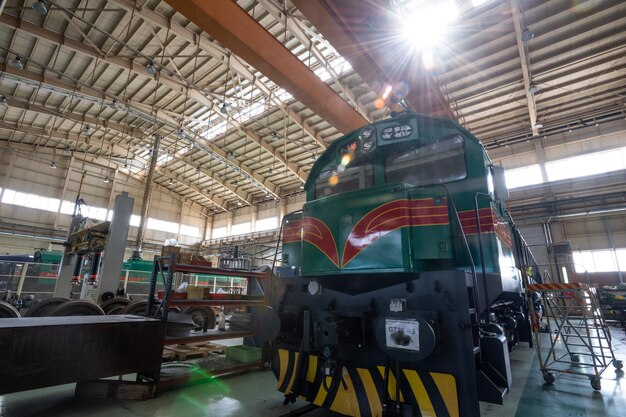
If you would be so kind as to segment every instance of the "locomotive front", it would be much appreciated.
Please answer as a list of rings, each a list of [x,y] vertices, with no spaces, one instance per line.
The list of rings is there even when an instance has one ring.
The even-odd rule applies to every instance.
[[[282,261],[273,298],[280,322],[280,332],[274,341],[272,366],[287,402],[298,398],[349,416],[412,415],[479,416],[478,400],[501,403],[511,384],[508,351],[518,340],[528,340],[520,275],[514,264],[512,230],[503,208],[502,172],[492,166],[478,140],[453,121],[407,113],[399,117],[375,123],[336,140],[315,163],[305,187],[308,199],[301,212],[286,215],[282,227]]]

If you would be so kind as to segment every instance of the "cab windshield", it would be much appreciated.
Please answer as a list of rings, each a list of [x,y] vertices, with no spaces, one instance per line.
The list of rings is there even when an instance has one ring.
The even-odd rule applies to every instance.
[[[466,177],[467,173],[465,157],[464,140],[459,134],[454,136],[440,139],[402,153],[389,156],[385,161],[385,169],[386,183],[403,183],[415,186],[421,186],[445,183],[462,179]]]

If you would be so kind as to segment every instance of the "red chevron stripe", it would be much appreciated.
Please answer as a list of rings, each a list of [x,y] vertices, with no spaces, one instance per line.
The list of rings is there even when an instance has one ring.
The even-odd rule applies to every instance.
[[[285,225],[283,232],[283,239],[284,243],[291,243],[303,240],[302,239],[302,220],[294,220]]]
[[[410,208],[408,200],[404,199],[390,202],[377,207],[361,218],[353,228],[345,243],[342,258],[342,267],[344,267],[360,252],[376,240],[396,229],[410,224]]]
[[[527,286],[527,289],[531,291],[548,291],[552,290],[556,291],[563,290],[574,290],[581,289],[585,290],[589,289],[589,285],[582,283],[545,283],[543,284],[531,284]]]
[[[339,263],[337,247],[333,235],[327,226],[321,220],[310,217],[304,217],[302,220],[302,239],[307,242],[313,245],[323,253],[339,268]]]
[[[345,244],[342,259],[342,267],[344,267],[364,249],[378,239],[395,230],[402,227],[415,226],[444,225],[449,223],[448,215],[447,200],[443,199],[443,205],[435,205],[433,198],[423,198],[425,199],[409,200],[403,199],[390,202],[375,208],[358,221],[352,230]]]
[[[442,214],[440,215],[418,216],[412,216],[412,226],[438,225],[445,225],[449,224],[448,214]]]

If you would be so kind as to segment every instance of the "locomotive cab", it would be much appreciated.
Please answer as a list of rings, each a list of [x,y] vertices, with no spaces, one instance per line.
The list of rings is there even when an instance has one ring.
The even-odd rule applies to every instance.
[[[478,400],[501,403],[511,384],[508,350],[528,336],[520,274],[514,263],[511,223],[503,209],[502,173],[495,171],[479,141],[453,121],[412,114],[372,124],[336,140],[316,162],[305,185],[307,200],[301,212],[286,215],[282,227],[282,259],[274,304],[281,322],[281,331],[273,343],[274,357],[272,365],[278,379],[278,388],[290,399],[300,398],[343,414],[354,416],[380,416],[392,410],[419,410],[422,415],[479,416]]]

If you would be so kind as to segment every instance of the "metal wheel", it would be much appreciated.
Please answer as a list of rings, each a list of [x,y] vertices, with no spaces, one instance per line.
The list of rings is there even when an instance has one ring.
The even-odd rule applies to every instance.
[[[27,317],[44,317],[51,316],[51,313],[63,303],[71,301],[69,298],[61,297],[54,297],[41,301],[40,303],[34,304],[29,308],[25,315]]]
[[[216,319],[214,310],[210,307],[187,307],[183,309],[182,308],[181,313],[191,315],[191,320],[196,324],[195,330],[203,329],[206,322],[207,329],[215,329]]]
[[[4,301],[0,301],[0,319],[3,318],[20,318],[21,316],[18,310],[13,307],[10,303]]]
[[[548,384],[553,384],[555,381],[555,377],[553,373],[547,372],[543,372],[543,377],[544,381]]]
[[[596,377],[592,378],[591,377],[590,383],[591,381],[591,385],[594,390],[599,391],[601,390],[601,382],[600,378]]]
[[[64,303],[55,309],[51,314],[51,316],[86,316],[103,315],[105,314],[101,307],[94,303],[90,301],[82,300],[76,300]]]
[[[147,305],[148,301],[146,300],[139,300],[141,301],[136,301],[129,304],[122,309],[118,314],[127,314],[140,315],[145,316],[146,314]],[[158,305],[153,304],[151,315],[152,316],[157,313]]]
[[[612,362],[614,367],[618,370],[621,370],[623,367],[623,362],[620,360],[614,359]]]
[[[126,307],[124,306],[117,306],[112,308],[107,312],[104,314],[108,315],[117,315],[122,314],[121,311]]]
[[[108,300],[100,304],[100,306],[107,315],[114,314],[118,314],[122,309],[133,302],[127,298],[123,297],[116,297]]]

